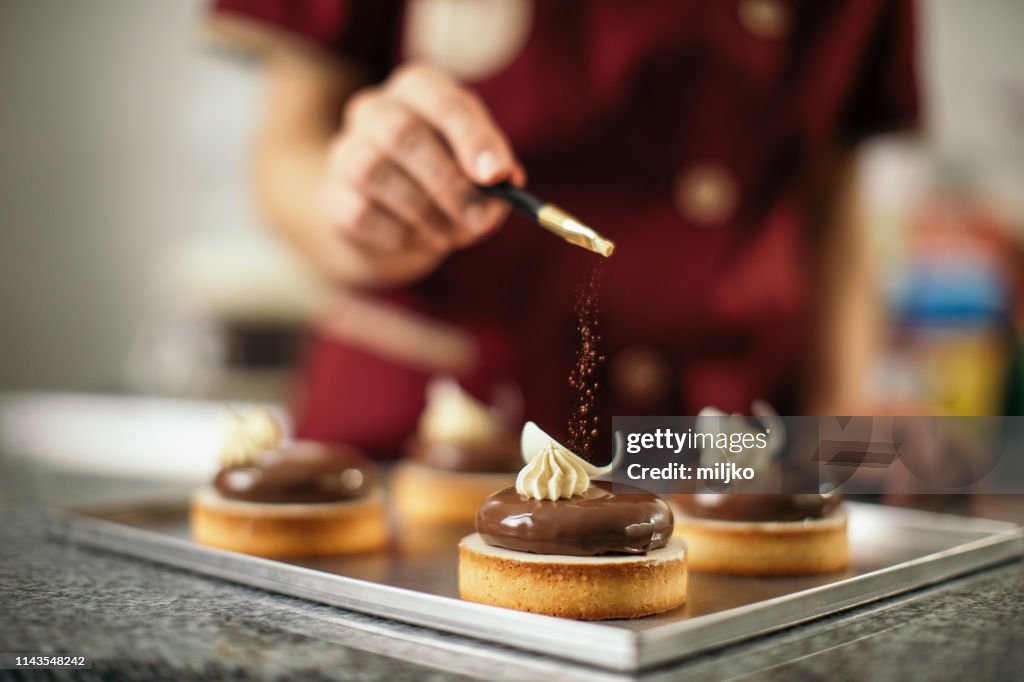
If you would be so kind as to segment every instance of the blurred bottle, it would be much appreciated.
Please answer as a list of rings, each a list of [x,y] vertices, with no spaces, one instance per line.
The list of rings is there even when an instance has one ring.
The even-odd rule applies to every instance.
[[[896,370],[890,378],[900,383],[900,399],[928,406],[937,414],[972,415],[1000,414],[1003,410],[1011,348],[1012,317],[1016,266],[1015,248],[1006,225],[999,220],[997,212],[972,190],[970,179],[963,169],[947,162],[939,167],[933,184],[910,209],[906,234],[905,267],[899,274],[893,309],[892,341],[890,365]]]

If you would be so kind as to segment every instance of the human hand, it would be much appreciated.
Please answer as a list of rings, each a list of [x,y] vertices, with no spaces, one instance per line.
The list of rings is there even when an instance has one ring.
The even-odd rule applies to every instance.
[[[343,124],[329,146],[322,193],[329,226],[340,241],[377,263],[383,277],[389,281],[409,281],[428,272],[453,250],[472,244],[498,227],[508,212],[505,204],[478,191],[473,185],[494,183],[506,179],[521,185],[526,177],[507,140],[477,96],[442,72],[420,64],[401,67],[382,85],[366,88],[353,95],[346,106]]]

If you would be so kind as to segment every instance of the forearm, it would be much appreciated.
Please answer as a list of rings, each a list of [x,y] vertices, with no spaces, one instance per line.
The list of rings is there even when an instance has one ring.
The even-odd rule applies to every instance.
[[[355,72],[309,54],[293,54],[283,49],[268,56],[266,67],[266,109],[257,138],[254,156],[253,177],[255,192],[262,213],[271,227],[323,273],[334,279],[346,269],[336,256],[337,249],[324,247],[330,236],[319,195],[328,145],[339,117],[342,104],[361,83]]]
[[[877,276],[870,250],[870,236],[861,214],[856,159],[854,152],[845,152],[832,169],[827,207],[822,216],[823,223],[819,241],[813,301],[812,358],[807,376],[805,412],[809,414],[859,414],[868,408],[869,379],[878,350],[882,326]]]
[[[337,264],[326,260],[335,250],[323,248],[323,240],[329,238],[329,231],[323,223],[323,216],[317,194],[321,179],[321,170],[327,142],[308,135],[309,139],[282,139],[278,137],[264,138],[255,150],[254,183],[261,210],[270,226],[322,272],[333,277]]]
[[[270,57],[267,66],[268,88],[268,109],[259,135],[254,157],[254,183],[261,210],[271,227],[324,275],[333,281],[350,286],[371,288],[404,283],[401,278],[392,274],[388,259],[359,248],[341,238],[331,224],[325,206],[324,185],[330,145],[338,130],[344,105],[351,96],[367,83],[367,79],[355,69],[305,53],[281,52]]]

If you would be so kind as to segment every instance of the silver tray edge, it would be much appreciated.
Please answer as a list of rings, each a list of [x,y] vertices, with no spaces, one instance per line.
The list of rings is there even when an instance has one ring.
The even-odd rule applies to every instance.
[[[146,531],[103,520],[84,517],[67,511],[57,511],[51,517],[51,532],[71,541],[270,591],[455,634],[490,643],[496,643],[615,670],[635,670],[638,663],[635,632],[605,627],[599,624],[574,621],[489,606],[331,574],[271,560],[198,545],[177,538],[155,535]],[[571,652],[566,650],[564,643],[568,638],[577,641]]]
[[[388,585],[382,585],[210,547],[65,510],[52,512],[50,532],[72,541],[254,587],[480,640],[519,648],[625,673],[645,669],[933,584],[1024,555],[1024,528],[1005,522],[886,508],[890,520],[899,517],[906,525],[923,525],[940,516],[954,529],[991,535],[873,572],[795,593],[676,623],[660,625],[641,632],[491,607]],[[877,513],[872,506],[847,502],[861,513]]]
[[[852,608],[939,583],[957,576],[1018,558],[1024,553],[1024,533],[1019,529],[1010,529],[997,534],[869,573],[803,591],[683,622],[670,624],[639,633],[637,665],[641,670],[701,652],[767,634]],[[737,625],[743,618],[742,630]]]

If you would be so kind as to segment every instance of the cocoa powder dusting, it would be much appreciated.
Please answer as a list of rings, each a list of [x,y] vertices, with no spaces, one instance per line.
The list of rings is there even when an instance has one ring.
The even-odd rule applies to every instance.
[[[569,377],[569,385],[572,392],[572,405],[568,423],[569,447],[578,455],[589,461],[593,461],[593,445],[599,433],[599,418],[595,408],[598,388],[597,369],[607,358],[599,352],[599,289],[603,268],[599,266],[592,271],[588,280],[577,289],[575,307],[579,340],[574,366]]]

